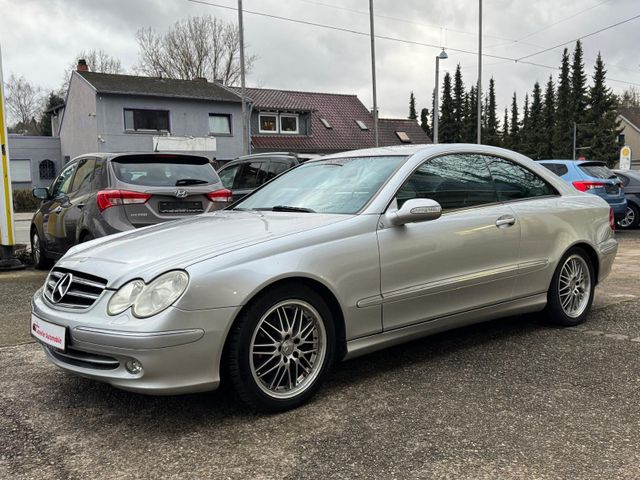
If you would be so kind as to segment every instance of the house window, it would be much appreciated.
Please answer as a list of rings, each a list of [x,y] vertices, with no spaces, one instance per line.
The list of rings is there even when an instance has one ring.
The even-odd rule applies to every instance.
[[[54,162],[48,159],[44,159],[46,160],[41,161],[39,165],[39,173],[40,179],[54,179],[56,175],[56,170]]]
[[[363,121],[359,120],[355,120],[355,122],[361,130],[368,130],[368,128],[366,124]]]
[[[395,133],[402,143],[411,143],[411,140],[407,133],[403,131],[396,131]]]
[[[124,117],[125,129],[126,131],[147,132],[169,132],[169,111],[163,110],[124,109]]]
[[[231,135],[231,114],[209,114],[209,133],[212,135]]]
[[[31,160],[27,159],[11,159],[10,163],[11,173],[11,182],[32,182],[31,171]]]
[[[259,114],[259,133],[278,133],[278,118],[277,114]]]
[[[286,114],[280,114],[280,132],[286,134],[296,134],[299,132],[298,125],[298,115]]]

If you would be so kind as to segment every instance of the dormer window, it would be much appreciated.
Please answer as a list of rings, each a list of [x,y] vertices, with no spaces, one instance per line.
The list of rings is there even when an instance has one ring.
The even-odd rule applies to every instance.
[[[259,113],[259,133],[266,134],[299,134],[299,114],[281,113]]]
[[[265,114],[261,113],[259,116],[259,133],[278,133],[278,115],[269,113]]]
[[[284,134],[296,134],[299,132],[298,121],[298,115],[292,114],[280,114],[280,132]]]

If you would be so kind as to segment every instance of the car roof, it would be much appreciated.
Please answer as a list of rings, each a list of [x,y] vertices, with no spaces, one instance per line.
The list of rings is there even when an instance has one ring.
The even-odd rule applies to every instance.
[[[71,160],[73,161],[80,158],[91,157],[95,157],[104,158],[108,160],[123,156],[144,156],[161,155],[165,156],[168,155],[178,157],[198,157],[209,160],[207,156],[202,155],[195,153],[182,153],[167,151],[139,152],[103,152],[87,153],[79,155]]]
[[[566,165],[570,164],[577,165],[581,165],[585,164],[590,165],[599,165],[606,166],[606,162],[598,160],[575,160],[567,159],[569,160],[559,159],[546,159],[544,160],[539,160],[536,162],[543,164],[562,164]]]

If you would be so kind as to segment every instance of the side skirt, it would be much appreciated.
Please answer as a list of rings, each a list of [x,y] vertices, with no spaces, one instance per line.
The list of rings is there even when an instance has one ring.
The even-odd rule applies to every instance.
[[[347,342],[347,353],[344,359],[350,359],[395,345],[444,331],[499,318],[542,310],[547,302],[547,292],[498,304],[480,308],[436,319],[387,331],[377,334],[352,340]]]

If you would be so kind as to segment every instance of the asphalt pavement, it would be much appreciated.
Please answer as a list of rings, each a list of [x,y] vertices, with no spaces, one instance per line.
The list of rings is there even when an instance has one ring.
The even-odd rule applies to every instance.
[[[512,317],[434,336],[339,364],[312,402],[294,411],[272,416],[255,415],[245,410],[228,390],[176,397],[150,397],[120,391],[103,384],[70,375],[47,363],[41,350],[28,338],[29,296],[44,282],[44,274],[31,271],[0,275],[0,317],[4,325],[0,337],[0,478],[23,479],[107,478],[370,479],[448,478],[455,479],[640,479],[640,232],[618,234],[622,246],[611,277],[598,287],[596,303],[586,325],[571,329],[549,328],[539,316]]]

